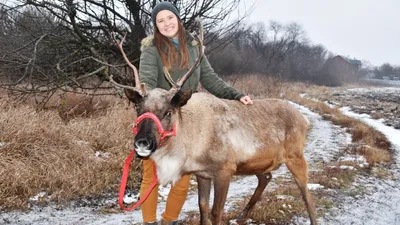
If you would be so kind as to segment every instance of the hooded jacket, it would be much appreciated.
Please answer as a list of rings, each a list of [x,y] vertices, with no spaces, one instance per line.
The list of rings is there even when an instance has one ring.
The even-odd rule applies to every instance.
[[[149,36],[141,41],[141,52],[139,70],[140,81],[146,84],[148,89],[161,88],[167,90],[171,89],[171,85],[165,77],[163,70],[163,65],[161,57],[156,46],[155,45],[153,36]],[[205,55],[201,61],[200,65],[196,69],[184,83],[181,90],[185,90],[189,88],[196,90],[200,82],[203,87],[209,92],[219,98],[232,99],[238,100],[245,95],[237,91],[221,79],[214,71]],[[191,36],[187,34],[187,40],[189,59],[189,67],[191,67],[195,62],[199,54],[199,47],[198,49],[199,42],[195,41]],[[172,69],[169,72],[173,80],[176,82],[189,70],[187,69],[180,70],[177,65],[173,65]]]

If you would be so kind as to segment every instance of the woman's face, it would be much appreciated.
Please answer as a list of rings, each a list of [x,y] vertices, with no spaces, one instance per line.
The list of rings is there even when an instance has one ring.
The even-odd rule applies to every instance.
[[[177,38],[178,34],[178,28],[179,30],[178,24],[179,22],[177,16],[172,12],[168,10],[161,10],[156,16],[156,25],[161,34],[169,38]]]

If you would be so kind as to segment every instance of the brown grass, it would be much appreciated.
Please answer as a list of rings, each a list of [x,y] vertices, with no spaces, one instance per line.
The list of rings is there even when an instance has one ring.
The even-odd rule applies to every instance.
[[[369,146],[368,150],[361,150],[356,152],[362,155],[367,159],[368,163],[372,165],[382,163],[387,163],[392,162],[393,158],[390,148],[391,148],[391,144],[384,134],[365,124],[359,120],[351,118],[342,114],[337,108],[331,108],[326,104],[322,102],[300,97],[298,92],[294,91],[288,98],[315,111],[322,115],[324,119],[332,121],[333,123],[342,127],[348,128],[350,134],[352,134],[352,143],[359,143],[360,146]],[[361,149],[365,149],[367,147],[361,147]]]
[[[356,163],[348,162],[334,162],[327,164],[323,167],[322,171],[314,172],[310,172],[310,183],[317,183],[323,185],[325,188],[338,189],[348,188],[352,183],[355,179],[357,172],[356,170],[345,169],[341,169],[340,166],[343,165],[357,167]]]
[[[0,101],[0,142],[7,144],[0,149],[0,204],[4,209],[21,208],[27,207],[28,199],[43,191],[54,200],[74,199],[82,196],[95,195],[110,191],[117,193],[118,183],[124,158],[129,154],[132,139],[131,126],[135,118],[134,110],[126,110],[123,104],[115,104],[109,107],[105,113],[96,117],[80,118],[75,119],[66,124],[60,118],[57,112],[53,110],[36,111],[32,106],[20,104],[16,106],[10,103],[10,99],[3,97]],[[137,173],[139,163],[135,161],[131,173]],[[138,183],[138,176],[129,184]],[[96,152],[103,152],[100,156],[96,158]]]
[[[135,118],[135,113],[133,109],[127,109],[125,100],[110,96],[91,99],[86,96],[72,94],[56,96],[49,101],[48,110],[37,111],[32,102],[28,104],[12,101],[4,92],[0,97],[0,169],[0,209],[26,208],[29,198],[43,191],[54,201],[62,201],[87,196],[101,195],[110,191],[117,197],[121,169],[124,161],[131,149],[133,136],[131,132],[131,126]],[[388,151],[390,144],[382,134],[358,122],[340,114],[339,110],[329,108],[326,104],[297,97],[301,90],[326,92],[329,88],[308,85],[300,83],[294,84],[283,83],[276,79],[268,78],[258,75],[239,76],[236,82],[231,78],[229,82],[242,92],[251,94],[256,98],[263,98],[268,97],[279,98],[286,97],[317,111],[336,124],[347,127],[353,135],[354,141],[362,143],[362,147],[351,149],[356,153],[364,155],[370,164],[391,161],[391,155]],[[277,193],[271,192],[261,205],[267,204],[254,218],[275,218],[275,222],[279,221],[282,202],[272,197]],[[130,189],[139,187],[140,177],[140,161],[134,161],[131,171]],[[305,208],[297,209],[297,203],[289,202],[295,208],[293,212],[305,213]],[[295,198],[301,208],[305,206],[302,201],[296,194]],[[329,171],[329,176],[348,176],[345,174],[337,174],[333,171]],[[274,212],[275,216],[261,214],[261,212]],[[96,158],[96,152],[101,152],[100,156]],[[283,211],[287,215],[292,215],[288,212]]]
[[[281,82],[278,78],[270,77],[266,77],[265,75],[255,74],[244,74],[240,75],[233,75],[225,79],[229,83],[235,88],[239,90],[243,93],[248,94],[255,98],[282,98],[286,93],[291,91],[291,85],[287,83]]]
[[[293,180],[286,180],[279,182],[279,188],[272,190],[266,189],[260,200],[256,204],[253,210],[249,216],[252,220],[252,224],[290,224],[294,216],[300,216],[308,218],[308,214],[303,200],[302,199],[300,191]],[[333,202],[321,193],[317,192],[313,192],[313,196],[318,196],[313,198],[315,205],[318,206],[316,212],[318,216],[322,215],[325,211],[333,206]],[[223,214],[223,224],[228,224],[229,221],[235,219],[248,202],[251,196],[250,194],[241,201],[235,203],[234,209]],[[191,212],[187,218],[186,217],[182,224],[199,224],[199,212]],[[240,224],[245,224],[245,221],[236,221]]]
[[[112,105],[115,100],[115,97],[105,96],[100,97],[98,96],[90,96],[82,95],[71,93],[66,93],[62,96],[60,104],[56,105],[57,110],[60,117],[64,122],[68,122],[72,119],[79,117],[90,117],[94,116],[105,115],[107,109]]]
[[[377,162],[390,162],[392,157],[390,153],[386,151],[381,151],[383,150],[375,147],[371,147],[367,145],[354,145],[356,146],[352,146],[351,151],[352,149],[352,153],[356,154],[363,155],[368,163],[370,164],[374,164]]]

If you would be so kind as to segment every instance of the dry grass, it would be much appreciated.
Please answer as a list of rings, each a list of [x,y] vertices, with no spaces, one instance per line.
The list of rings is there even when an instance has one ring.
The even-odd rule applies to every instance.
[[[91,117],[100,115],[104,115],[109,107],[112,106],[117,99],[115,96],[103,95],[92,95],[82,94],[71,92],[66,92],[58,91],[50,96],[44,93],[40,94],[40,93],[33,96],[28,96],[10,95],[10,99],[15,107],[28,105],[34,108],[39,109],[53,109],[57,110],[58,114],[63,121],[67,123],[72,119],[79,117]],[[91,93],[98,94],[102,93],[96,92]]]
[[[387,163],[392,162],[393,158],[391,150],[391,144],[384,134],[367,125],[356,119],[351,118],[342,114],[337,108],[331,108],[326,104],[322,102],[300,97],[298,92],[294,91],[288,98],[315,111],[322,115],[324,119],[332,121],[333,123],[342,127],[348,128],[349,133],[352,134],[352,143],[358,143],[362,147],[359,149],[364,149],[356,152],[362,155],[367,159],[368,163],[372,165],[382,163]],[[364,150],[367,148],[369,150]]]
[[[243,93],[248,94],[255,98],[279,98],[283,97],[286,93],[291,91],[291,84],[286,83],[282,82],[277,78],[267,77],[263,75],[255,74],[243,74],[239,76],[234,74],[226,79],[233,87],[239,90]]]
[[[356,154],[363,155],[368,163],[370,164],[374,164],[378,162],[389,162],[392,160],[392,156],[389,152],[385,151],[382,151],[382,149],[375,147],[371,147],[367,145],[355,145],[357,146],[352,146],[352,153]]]
[[[47,110],[38,111],[35,104],[43,100],[43,96],[29,98],[23,102],[9,97],[5,91],[0,95],[0,142],[7,145],[0,147],[0,209],[28,208],[28,198],[45,191],[47,195],[42,200],[47,201],[49,195],[53,201],[61,201],[75,199],[84,196],[100,195],[110,191],[117,196],[122,165],[131,148],[132,140],[131,126],[135,118],[134,109],[126,110],[126,100],[121,100],[116,97],[99,97],[91,98],[87,96],[70,93],[55,93],[44,106]],[[246,91],[261,96],[277,97],[283,88],[279,81],[271,79],[264,79],[263,84],[255,81],[261,78],[255,75],[247,82],[258,84],[257,89],[250,88]],[[138,187],[140,180],[140,170],[139,161],[135,161],[131,172],[132,178],[129,185]],[[246,81],[240,78],[236,84],[245,89],[251,83],[242,83]]]
[[[279,188],[272,190],[266,189],[260,200],[256,204],[253,210],[249,216],[252,220],[252,224],[292,224],[291,221],[294,216],[300,216],[308,218],[308,214],[303,200],[302,199],[300,191],[293,180],[285,180],[280,182],[279,183]],[[318,216],[322,215],[326,210],[332,207],[335,204],[321,193],[317,192],[313,192],[313,198],[314,202],[317,207],[316,212]],[[241,201],[235,203],[234,209],[223,214],[223,224],[229,224],[229,221],[235,219],[248,202],[251,196],[247,196]],[[187,218],[186,217],[182,224],[199,224],[199,212],[191,212]],[[240,224],[245,224],[245,221],[241,221],[235,220]]]
[[[62,96],[60,104],[57,104],[56,108],[60,117],[64,122],[68,122],[72,119],[79,117],[89,117],[96,116],[105,115],[107,109],[112,105],[115,100],[115,97],[105,96],[100,97],[98,96],[93,97],[82,95],[75,94],[71,93],[67,93]]]
[[[285,184],[280,184],[279,188],[270,192],[266,192],[261,200],[257,203],[257,207],[253,210],[249,217],[253,220],[269,224],[289,224],[290,220],[296,215],[301,216],[308,217],[305,205],[300,194],[298,187],[292,182],[288,182]]]
[[[110,191],[117,197],[120,176],[123,163],[131,148],[133,136],[131,132],[131,126],[135,118],[135,110],[126,108],[126,101],[115,97],[102,97],[91,99],[85,96],[70,94],[63,96],[59,95],[50,100],[48,107],[53,110],[37,111],[33,104],[24,104],[11,100],[4,92],[0,97],[0,178],[0,209],[26,208],[29,198],[43,191],[55,201],[62,201],[87,196],[101,195]],[[354,152],[364,155],[370,164],[392,160],[388,149],[391,145],[383,135],[364,125],[340,114],[337,109],[331,109],[325,104],[297,97],[301,90],[326,92],[327,88],[298,83],[294,84],[283,83],[276,79],[263,77],[259,75],[239,76],[236,81],[230,80],[234,87],[243,92],[251,94],[256,98],[274,97],[273,98],[287,97],[319,112],[336,124],[348,127],[356,141],[363,143],[362,147],[353,149]],[[282,201],[273,198],[278,193],[269,193],[270,198],[260,205],[268,204],[253,218],[273,218],[279,222]],[[139,161],[134,161],[129,186],[138,188],[140,180],[140,170]],[[296,203],[288,202],[295,208],[293,212],[305,213],[305,209],[296,208],[305,206],[299,196],[295,196]],[[260,213],[272,211],[275,216]],[[291,212],[283,211],[287,217]],[[330,171],[335,176],[340,176]]]
[[[357,172],[356,170],[342,169],[339,167],[343,165],[348,166],[352,166],[355,168],[358,166],[354,163],[350,162],[340,163],[342,162],[333,162],[328,164],[323,167],[322,171],[314,172],[310,172],[310,183],[316,183],[320,184],[326,188],[337,189],[343,189],[347,188],[352,184],[355,179]]]
[[[20,104],[16,105],[10,104],[10,100],[3,96],[0,102],[0,142],[7,144],[0,149],[0,204],[3,209],[22,208],[27,207],[28,199],[43,191],[54,200],[74,199],[82,196],[97,195],[111,190],[116,193],[124,159],[130,151],[132,136],[130,129],[135,117],[133,110],[126,110],[123,104],[115,104],[109,107],[104,114],[86,118],[77,118],[67,123],[63,122],[55,110],[36,111],[32,106]],[[135,161],[131,173],[137,173],[139,163]],[[136,177],[131,183],[135,182],[139,183]],[[96,152],[102,153],[96,157]]]

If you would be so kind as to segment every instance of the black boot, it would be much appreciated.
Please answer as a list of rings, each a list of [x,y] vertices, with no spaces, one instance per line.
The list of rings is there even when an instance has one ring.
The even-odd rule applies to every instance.
[[[179,225],[178,221],[167,221],[163,219],[161,221],[161,225]]]

